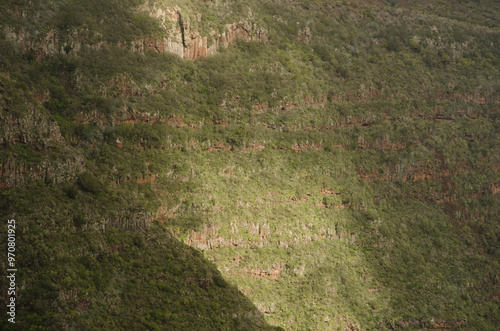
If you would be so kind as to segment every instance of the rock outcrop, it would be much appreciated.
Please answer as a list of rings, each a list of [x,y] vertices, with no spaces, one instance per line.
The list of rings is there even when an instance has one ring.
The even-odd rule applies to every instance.
[[[222,47],[227,47],[237,40],[267,42],[267,31],[248,19],[225,25],[224,31],[212,30],[208,35],[204,35],[191,26],[191,22],[184,18],[179,7],[168,8],[164,9],[144,7],[139,10],[148,12],[150,17],[159,20],[163,29],[162,36],[152,37],[136,40],[129,43],[118,42],[115,46],[127,48],[134,53],[144,53],[151,52],[176,54],[184,59],[193,60],[203,56],[215,54]],[[101,36],[98,32],[92,33],[85,29],[66,31],[62,37],[60,32],[52,28],[46,32],[31,34],[23,28],[15,31],[6,27],[5,32],[6,38],[22,51],[32,53],[39,62],[48,56],[53,56],[57,54],[70,55],[77,55],[84,44],[91,49],[98,49],[111,46],[106,42],[99,41]],[[201,19],[201,13],[196,16]]]
[[[247,22],[240,22],[226,25],[226,30],[223,32],[213,31],[207,36],[203,36],[197,31],[191,28],[190,24],[179,19],[179,24],[168,31],[166,36],[160,38],[139,40],[133,43],[131,50],[138,53],[154,52],[161,53],[170,53],[175,54],[184,59],[193,60],[200,57],[214,54],[222,47],[227,47],[239,39],[245,41],[254,41],[267,42],[266,32],[255,24]]]
[[[31,180],[43,180],[49,183],[62,183],[73,179],[84,170],[84,156],[68,146],[62,136],[58,125],[45,110],[33,103],[26,101],[27,108],[21,111],[17,109],[10,109],[6,106],[0,106],[0,146],[6,148],[4,159],[0,160],[0,188],[11,188],[24,185]]]
[[[52,160],[45,154],[41,154],[41,160],[34,164],[30,164],[19,159],[19,155],[14,152],[13,156],[1,161],[0,166],[0,189],[12,188],[24,185],[30,181],[35,181],[42,180],[48,183],[53,183],[58,184],[70,181],[83,171],[84,167],[84,157],[78,153],[70,152],[59,156],[56,161]]]
[[[64,140],[61,135],[58,124],[54,121],[50,120],[47,114],[45,114],[40,110],[32,107],[22,114],[10,111],[4,108],[0,108],[0,121],[2,131],[0,131],[0,145],[4,145],[8,144],[13,145],[18,143],[25,144],[36,150],[41,151],[51,148],[55,148],[64,144]]]

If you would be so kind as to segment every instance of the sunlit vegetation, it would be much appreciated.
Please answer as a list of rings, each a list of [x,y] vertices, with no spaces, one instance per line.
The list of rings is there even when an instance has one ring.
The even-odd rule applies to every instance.
[[[224,31],[226,24],[247,21],[264,28],[268,42],[238,40],[215,54],[188,61],[169,53],[132,53],[129,46],[133,41],[166,36],[165,28],[148,14],[141,1],[51,1],[46,5],[10,0],[0,4],[0,112],[17,119],[38,112],[59,128],[63,141],[39,146],[29,138],[4,139],[0,157],[6,169],[22,166],[22,185],[0,189],[0,216],[19,220],[19,280],[24,298],[18,309],[20,325],[26,329],[173,329],[254,330],[272,325],[289,330],[461,328],[493,331],[499,324],[500,255],[498,120],[500,64],[499,4],[494,1],[381,1],[371,5],[363,1],[166,1],[149,2],[159,8],[176,7],[202,36]],[[35,42],[50,30],[57,33],[59,52],[40,57],[35,49],[23,49],[9,35],[24,28]],[[65,161],[80,154],[85,163],[64,180],[55,180],[43,171],[68,168]],[[77,53],[70,46],[76,37],[82,46]],[[2,138],[14,135],[0,123]]]

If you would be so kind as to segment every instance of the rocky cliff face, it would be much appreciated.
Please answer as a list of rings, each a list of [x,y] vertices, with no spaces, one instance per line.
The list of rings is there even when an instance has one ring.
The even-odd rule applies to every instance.
[[[61,135],[59,127],[55,121],[50,119],[48,115],[41,110],[31,106],[25,113],[16,113],[2,107],[0,110],[0,120],[2,124],[1,129],[0,144],[5,145],[7,144],[14,145],[19,143],[27,145],[36,150],[43,151],[51,148],[55,148],[64,145],[64,140]]]
[[[7,188],[12,188],[24,185],[30,181],[42,180],[48,183],[52,183],[61,184],[73,180],[77,175],[83,171],[84,167],[84,159],[81,154],[69,153],[60,157],[55,161],[50,159],[50,157],[43,155],[41,161],[34,165],[28,164],[19,159],[17,153],[1,162],[0,169],[0,189]]]
[[[38,106],[36,102],[30,103],[25,103],[27,109],[21,112],[17,109],[10,109],[3,101],[0,107],[0,146],[4,147],[4,158],[0,162],[0,188],[10,188],[23,185],[29,180],[41,180],[52,183],[62,183],[73,179],[84,170],[84,156],[68,146],[62,136],[57,122],[51,118],[47,111]]]
[[[144,52],[153,51],[161,53],[166,52],[176,54],[183,58],[192,60],[202,56],[215,54],[220,47],[227,47],[237,39],[241,39],[245,41],[254,40],[262,42],[267,42],[267,35],[265,30],[249,20],[239,22],[225,25],[225,31],[220,31],[212,30],[207,37],[192,28],[190,21],[184,18],[180,8],[176,7],[163,9],[154,7],[149,10],[150,16],[155,18],[161,21],[166,33],[164,37],[157,39],[147,39],[134,43],[134,50],[137,52]],[[197,20],[201,21],[202,15],[198,13]]]
[[[117,43],[117,46],[127,48],[136,53],[154,52],[175,54],[184,59],[193,60],[203,56],[215,54],[222,47],[227,47],[237,40],[267,42],[267,32],[250,19],[243,20],[234,23],[226,24],[223,31],[211,30],[208,35],[204,35],[192,27],[191,22],[183,16],[181,9],[177,7],[155,8],[143,7],[139,10],[146,12],[153,18],[161,21],[162,31],[159,36],[140,39],[127,43]],[[30,52],[39,60],[58,54],[77,55],[83,47],[89,47],[93,49],[98,49],[111,46],[109,42],[100,39],[100,34],[84,28],[71,31],[64,32],[64,38],[61,37],[61,33],[52,28],[45,32],[30,33],[23,28],[16,30],[6,27],[6,38],[12,42],[23,51]],[[201,20],[202,15],[198,13],[197,18]]]

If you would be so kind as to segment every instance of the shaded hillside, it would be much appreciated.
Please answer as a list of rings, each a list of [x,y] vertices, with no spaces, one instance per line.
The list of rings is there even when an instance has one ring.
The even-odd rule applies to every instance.
[[[268,323],[288,329],[333,329],[458,328],[494,331],[500,323],[499,209],[499,132],[500,6],[496,1],[286,1],[174,1],[102,3],[98,1],[51,1],[45,5],[9,0],[1,6],[0,63],[0,186],[2,218],[15,218],[19,225],[19,319],[25,327],[148,329],[265,329]]]

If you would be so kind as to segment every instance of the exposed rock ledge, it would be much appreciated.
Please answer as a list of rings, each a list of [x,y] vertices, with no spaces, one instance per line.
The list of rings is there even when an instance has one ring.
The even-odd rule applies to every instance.
[[[252,21],[242,21],[226,25],[223,32],[212,30],[207,37],[192,28],[189,20],[184,20],[179,7],[174,7],[163,10],[158,8],[142,9],[149,11],[150,16],[161,21],[164,31],[163,36],[159,37],[140,39],[127,44],[119,43],[115,46],[129,48],[131,52],[138,53],[154,52],[175,54],[184,59],[193,60],[200,57],[217,53],[218,49],[228,46],[237,40],[267,42],[267,32]],[[100,49],[112,45],[105,41],[94,42],[101,39],[100,33],[86,30],[79,30],[69,31],[63,39],[58,31],[51,29],[44,34],[33,35],[23,29],[15,31],[6,26],[5,31],[7,39],[14,43],[20,50],[31,53],[39,60],[58,54],[77,55],[84,45],[92,49]],[[93,42],[89,42],[89,34],[94,36]]]
[[[12,112],[0,106],[0,146],[9,146],[13,148],[13,152],[0,162],[0,189],[12,188],[25,185],[28,181],[41,180],[50,183],[62,183],[73,179],[84,170],[85,164],[83,155],[67,145],[60,132],[58,124],[52,119],[48,113],[33,105],[29,105],[28,109],[23,112]],[[27,156],[22,156],[24,150],[32,150]],[[26,148],[15,149],[16,145],[20,145]]]

